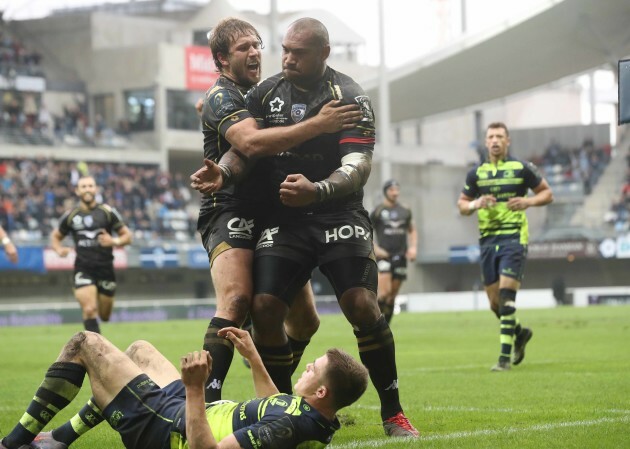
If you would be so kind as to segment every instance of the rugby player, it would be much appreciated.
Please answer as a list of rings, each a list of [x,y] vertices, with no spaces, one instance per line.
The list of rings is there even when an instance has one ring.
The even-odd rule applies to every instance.
[[[0,443],[0,449],[66,449],[67,445],[55,440],[55,431],[40,433],[49,421],[77,396],[87,372],[93,394],[90,420],[81,421],[83,434],[90,429],[92,420],[107,420],[111,427],[119,433],[127,449],[173,449],[177,448],[206,449],[325,447],[340,427],[336,414],[338,410],[355,402],[367,388],[367,371],[363,365],[341,350],[331,349],[308,365],[295,385],[296,395],[279,393],[266,371],[247,331],[231,327],[220,330],[220,336],[229,340],[250,363],[257,398],[239,403],[230,401],[204,402],[205,382],[212,369],[212,359],[207,351],[191,352],[181,358],[181,373],[154,347],[146,341],[135,342],[124,353],[99,334],[84,331],[73,336],[50,367],[29,406],[17,425]]]
[[[407,277],[407,262],[416,260],[417,242],[417,234],[410,209],[398,201],[400,194],[400,186],[398,182],[392,179],[385,182],[383,186],[384,201],[374,209],[370,215],[375,237],[374,247],[379,272],[378,277],[378,291],[377,296],[380,309],[389,324],[392,319],[396,298],[403,282]]]
[[[12,263],[16,264],[18,261],[18,254],[17,250],[15,246],[6,232],[0,224],[0,241],[5,251],[6,256],[8,260]]]
[[[510,143],[509,132],[505,123],[495,122],[488,125],[486,132],[485,145],[488,151],[488,159],[468,172],[465,184],[457,203],[460,215],[469,216],[476,212],[478,216],[481,274],[492,312],[500,319],[500,354],[497,362],[490,370],[499,372],[511,370],[511,364],[518,365],[523,361],[527,344],[533,335],[532,329],[521,326],[516,314],[516,296],[522,280],[526,261],[529,232],[525,210],[530,207],[545,206],[553,201],[552,190],[533,163],[521,161],[508,155]],[[527,196],[530,189],[534,192],[534,196]]]
[[[85,329],[93,332],[100,333],[99,319],[106,322],[110,319],[114,303],[116,290],[116,279],[113,264],[113,248],[129,245],[132,241],[132,235],[129,229],[124,223],[121,216],[116,209],[106,204],[97,203],[97,186],[93,176],[82,176],[77,183],[75,192],[81,201],[78,206],[64,213],[60,219],[58,228],[51,233],[50,241],[51,247],[60,257],[66,257],[70,252],[70,248],[62,245],[62,240],[70,233],[75,243],[76,257],[74,267],[74,294],[82,309],[82,316]],[[113,237],[114,231],[118,236]]]

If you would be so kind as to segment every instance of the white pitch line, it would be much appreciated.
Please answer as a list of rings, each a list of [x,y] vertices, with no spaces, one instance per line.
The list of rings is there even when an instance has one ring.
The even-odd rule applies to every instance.
[[[510,408],[487,408],[487,409],[475,407],[457,406],[426,406],[421,409],[427,411],[434,411],[439,412],[443,411],[464,412],[468,412],[507,413],[528,413],[528,410],[518,410]],[[366,405],[356,404],[351,408],[357,408],[369,410],[380,410],[380,406],[374,405]]]
[[[508,433],[508,434],[524,432],[554,430],[554,429],[570,427],[585,427],[609,423],[630,422],[630,416],[624,416],[619,418],[602,418],[594,420],[587,420],[568,422],[564,422],[536,425],[528,427],[495,429],[486,429],[474,431],[462,432],[423,436],[416,440],[405,439],[401,438],[391,438],[353,442],[337,445],[333,444],[328,447],[331,449],[379,448],[395,444],[400,444],[403,440],[411,445],[420,445],[425,441],[449,440],[501,434]]]

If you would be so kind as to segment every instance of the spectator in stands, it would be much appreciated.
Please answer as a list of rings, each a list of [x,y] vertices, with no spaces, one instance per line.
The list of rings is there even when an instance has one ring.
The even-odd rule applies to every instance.
[[[0,242],[4,249],[6,256],[8,260],[15,264],[18,262],[18,253],[16,248],[4,228],[0,224]]]
[[[530,207],[543,206],[552,202],[553,196],[550,187],[533,164],[520,161],[508,155],[508,148],[510,144],[509,131],[504,123],[496,122],[488,125],[486,133],[486,145],[489,157],[487,163],[478,165],[468,172],[464,188],[457,203],[461,215],[469,216],[477,211],[479,223],[482,277],[492,310],[500,321],[500,354],[497,364],[492,367],[492,371],[506,371],[511,369],[511,363],[518,365],[524,359],[526,345],[533,334],[531,329],[522,327],[516,317],[516,295],[521,284],[527,252],[528,226],[525,210]],[[527,196],[530,189],[534,192],[534,196]],[[514,359],[510,358],[514,347]]]

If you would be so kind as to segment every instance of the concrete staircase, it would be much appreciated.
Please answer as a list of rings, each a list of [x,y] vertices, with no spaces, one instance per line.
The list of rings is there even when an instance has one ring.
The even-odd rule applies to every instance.
[[[630,139],[624,139],[616,148],[607,167],[605,169],[592,192],[585,200],[579,209],[577,209],[571,220],[571,226],[581,226],[592,229],[602,228],[604,224],[604,216],[611,207],[612,203],[620,194],[623,180],[627,173],[626,150],[630,143]]]

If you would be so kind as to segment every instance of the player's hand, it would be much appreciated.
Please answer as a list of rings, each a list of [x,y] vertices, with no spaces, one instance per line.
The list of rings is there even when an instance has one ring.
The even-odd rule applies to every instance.
[[[526,210],[529,206],[529,202],[527,198],[523,197],[514,197],[509,199],[507,203],[507,207],[508,209],[513,211]]]
[[[216,163],[208,159],[204,159],[204,166],[190,176],[190,187],[204,194],[210,194],[219,191],[223,185],[223,179],[221,171]]]
[[[6,255],[8,259],[11,263],[16,264],[18,261],[18,254],[17,250],[15,246],[12,242],[9,242],[8,244],[4,246],[4,248]]]
[[[357,104],[350,104],[342,105],[341,100],[332,100],[325,105],[324,105],[320,111],[314,119],[317,120],[322,129],[322,133],[334,133],[343,130],[355,128],[357,123],[362,119],[363,115]]]
[[[210,374],[212,369],[212,359],[208,351],[203,350],[193,352],[181,357],[180,362],[182,377],[182,381],[186,387],[203,386]]]
[[[195,109],[196,109],[198,115],[201,116],[202,114],[204,99],[205,98],[199,98],[196,103],[195,105]]]
[[[406,252],[406,259],[409,261],[415,261],[416,259],[417,253],[417,249],[414,247],[409,247]]]
[[[102,247],[113,247],[114,245],[114,240],[112,236],[106,231],[102,231],[97,237],[98,244]]]
[[[68,256],[71,250],[69,247],[61,247],[57,250],[54,251],[61,257],[64,258]]]
[[[482,196],[476,199],[475,202],[476,200],[477,209],[486,209],[492,207],[496,204],[496,198],[492,195],[482,195]]]
[[[374,251],[376,258],[380,260],[383,259],[389,259],[390,255],[388,251],[387,251],[381,247],[376,245],[374,245]]]
[[[258,354],[250,334],[248,331],[233,327],[226,327],[221,329],[217,332],[218,336],[225,338],[231,341],[240,354],[249,361]]]
[[[291,174],[281,183],[279,192],[281,201],[285,206],[296,207],[301,207],[306,206],[316,201],[317,193],[315,185],[301,174]]]

